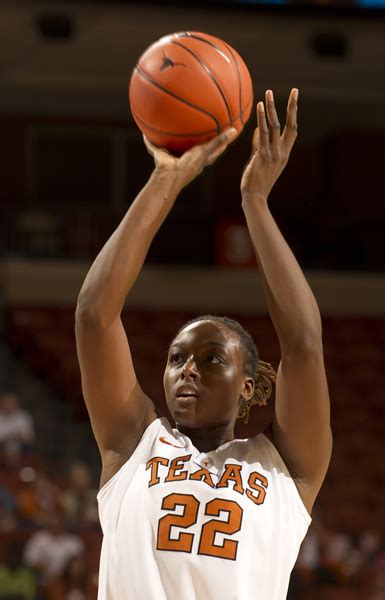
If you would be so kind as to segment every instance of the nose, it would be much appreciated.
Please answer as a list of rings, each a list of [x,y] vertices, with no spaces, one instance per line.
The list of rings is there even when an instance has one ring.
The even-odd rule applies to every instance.
[[[182,370],[182,378],[192,377],[193,378],[199,378],[200,380],[200,374],[198,370],[195,361],[192,359],[188,359],[185,363]]]

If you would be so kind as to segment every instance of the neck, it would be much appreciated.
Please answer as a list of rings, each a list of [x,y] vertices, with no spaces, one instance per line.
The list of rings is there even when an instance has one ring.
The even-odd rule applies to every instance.
[[[201,452],[208,452],[216,449],[223,444],[234,439],[234,428],[229,425],[206,429],[198,428],[200,429],[186,427],[180,424],[176,424],[176,428],[182,433],[190,438],[194,446]]]

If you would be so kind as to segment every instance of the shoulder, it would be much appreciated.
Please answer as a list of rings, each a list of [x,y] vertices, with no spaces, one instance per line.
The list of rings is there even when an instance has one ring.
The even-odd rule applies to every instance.
[[[106,452],[103,462],[102,476],[100,481],[99,494],[106,484],[116,476],[126,464],[135,461],[135,457],[141,455],[146,449],[151,447],[158,435],[174,434],[167,418],[163,416],[159,416],[155,413],[147,420],[138,440],[123,453],[117,453],[113,451]]]
[[[276,472],[277,474],[281,473],[287,477],[293,478],[287,466],[274,441],[271,427],[269,426],[266,430],[251,438],[249,438],[248,443],[249,452],[251,452],[253,457],[267,472]]]
[[[222,450],[223,454],[227,458],[231,457],[244,463],[248,464],[250,468],[254,468],[258,465],[267,472],[274,469],[284,470],[287,475],[287,471],[280,455],[274,444],[272,436],[268,430],[251,437],[238,439],[234,440],[228,447]]]

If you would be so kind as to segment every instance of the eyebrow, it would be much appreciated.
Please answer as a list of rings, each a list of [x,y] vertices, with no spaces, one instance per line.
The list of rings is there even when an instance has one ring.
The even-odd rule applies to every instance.
[[[226,350],[228,349],[226,345],[220,342],[213,340],[209,340],[203,343],[204,346],[214,346],[219,347],[222,349]],[[187,344],[183,342],[173,342],[170,347],[171,350],[171,348],[180,346],[181,347],[185,347]]]

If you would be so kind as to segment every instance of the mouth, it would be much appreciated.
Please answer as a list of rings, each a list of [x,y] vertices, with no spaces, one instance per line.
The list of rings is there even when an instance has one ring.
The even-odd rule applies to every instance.
[[[177,405],[183,407],[187,407],[191,405],[197,400],[198,396],[199,395],[192,391],[187,391],[176,394],[176,397]]]
[[[189,384],[184,384],[177,386],[175,390],[175,395],[177,398],[181,397],[195,397],[197,398],[199,396],[198,389],[196,386]]]

